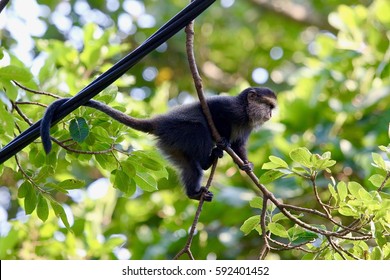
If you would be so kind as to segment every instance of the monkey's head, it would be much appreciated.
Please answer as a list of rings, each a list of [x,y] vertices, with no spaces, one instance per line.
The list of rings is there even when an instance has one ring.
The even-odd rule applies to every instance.
[[[248,118],[250,123],[253,127],[259,126],[270,119],[272,116],[272,110],[276,107],[277,103],[277,98],[275,93],[271,90],[267,88],[257,88],[254,87],[246,89],[241,93],[246,97],[248,106],[247,109]]]

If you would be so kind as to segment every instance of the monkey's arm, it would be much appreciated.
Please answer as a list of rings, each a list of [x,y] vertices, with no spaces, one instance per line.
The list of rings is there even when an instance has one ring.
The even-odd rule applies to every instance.
[[[253,168],[253,164],[248,160],[247,155],[246,144],[247,138],[243,138],[237,140],[231,144],[231,147],[235,153],[239,156],[244,163],[244,165],[239,167],[243,170],[246,171],[251,171]]]

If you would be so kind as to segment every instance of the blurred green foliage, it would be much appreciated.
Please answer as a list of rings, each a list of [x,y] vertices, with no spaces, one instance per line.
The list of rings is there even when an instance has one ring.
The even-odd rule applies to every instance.
[[[260,169],[271,154],[293,163],[289,155],[294,148],[305,147],[313,153],[331,152],[335,165],[328,167],[337,181],[355,181],[369,192],[378,189],[377,167],[372,165],[372,153],[385,153],[377,148],[389,144],[388,129],[390,118],[390,35],[389,4],[387,0],[362,1],[298,1],[325,21],[319,26],[287,17],[276,10],[265,9],[255,1],[222,1],[218,1],[196,20],[195,50],[207,94],[235,94],[248,85],[268,86],[278,93],[279,110],[275,117],[261,129],[252,134],[248,146],[250,159],[255,165],[255,172],[259,177],[267,171]],[[68,148],[87,153],[75,153],[54,144],[52,152],[46,157],[39,141],[28,146],[15,157],[0,166],[1,229],[0,236],[0,259],[172,259],[184,245],[196,208],[196,203],[187,199],[182,191],[175,172],[156,150],[152,137],[134,131],[89,108],[80,108],[52,129],[52,135],[60,141],[68,141]],[[186,1],[75,1],[38,0],[43,11],[39,19],[46,27],[40,36],[32,35],[33,48],[21,54],[17,47],[24,43],[12,30],[12,24],[6,25],[0,33],[0,148],[29,126],[26,118],[33,122],[41,119],[44,109],[40,104],[50,104],[55,99],[46,95],[32,93],[15,86],[14,80],[31,89],[50,92],[65,97],[72,96],[144,40],[185,5]],[[258,194],[249,180],[234,165],[227,155],[219,163],[213,186],[216,200],[204,206],[191,252],[198,259],[250,259],[258,257],[261,239],[257,231],[250,231],[247,236],[239,229],[249,217],[260,214],[259,209],[249,204]],[[96,98],[133,116],[144,117],[164,112],[171,106],[194,100],[194,89],[185,54],[185,35],[182,31],[148,56]],[[308,208],[318,207],[312,199],[312,190],[305,180],[289,178],[270,182],[267,186],[276,196],[286,202]],[[70,123],[81,119],[85,121],[89,129],[86,139],[71,135]],[[271,252],[269,258],[302,259],[304,252],[291,251]],[[11,1],[9,8],[1,14],[9,20],[20,19],[17,1]],[[327,180],[318,180],[319,189],[325,196],[329,193]],[[15,105],[20,108],[24,115],[15,111]],[[325,254],[317,258],[333,258]],[[389,241],[383,236],[383,244]]]

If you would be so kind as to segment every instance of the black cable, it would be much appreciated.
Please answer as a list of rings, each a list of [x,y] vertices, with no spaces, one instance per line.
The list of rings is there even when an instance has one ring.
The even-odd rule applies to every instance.
[[[146,40],[145,42],[122,59],[88,85],[77,94],[65,103],[58,109],[58,114],[53,118],[52,127],[67,115],[85,103],[111,84],[126,72],[148,54],[181,30],[211,5],[216,0],[195,0],[187,6]],[[41,119],[19,135],[12,141],[2,149],[0,151],[0,165],[25,147],[39,137]]]
[[[8,4],[9,0],[0,0],[0,15],[1,13],[7,4]]]

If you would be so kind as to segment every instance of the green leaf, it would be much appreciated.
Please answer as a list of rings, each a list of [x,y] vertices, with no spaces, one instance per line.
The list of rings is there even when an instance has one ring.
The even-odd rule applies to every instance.
[[[296,244],[302,243],[315,240],[319,236],[315,233],[303,230],[302,229],[297,227],[293,227],[288,230],[288,234],[290,237],[291,242],[293,242]]]
[[[81,143],[85,140],[89,133],[89,128],[85,119],[80,117],[74,119],[70,122],[69,131],[70,129],[70,134],[73,140],[79,143]]]
[[[370,258],[372,260],[382,260],[383,258],[383,253],[380,248],[376,246],[377,247],[374,247],[371,253]]]
[[[45,182],[47,178],[54,174],[54,169],[53,167],[48,165],[44,165],[39,171],[35,178],[34,177],[35,182]]]
[[[7,80],[15,80],[21,82],[27,82],[31,80],[32,78],[32,74],[28,71],[25,69],[13,65],[10,65],[0,68],[0,77]]]
[[[286,230],[281,224],[273,222],[270,222],[268,225],[268,229],[271,233],[275,235],[283,238],[287,238],[289,237],[288,234]]]
[[[346,198],[348,194],[347,189],[345,182],[342,181],[337,184],[337,193],[338,191],[340,201],[345,201]]]
[[[67,190],[75,189],[79,189],[85,186],[85,182],[80,180],[72,179],[68,179],[59,183],[58,186],[59,188]]]
[[[44,185],[44,186],[49,189],[54,189],[60,192],[67,194],[69,192],[63,188],[59,186],[59,184],[51,182],[49,182]]]
[[[290,158],[294,161],[306,167],[310,168],[312,167],[311,158],[311,152],[306,148],[299,148],[292,150],[290,153]]]
[[[348,191],[356,198],[361,198],[360,191],[361,190],[366,191],[363,188],[359,183],[351,181],[352,182],[348,182]]]
[[[335,199],[336,203],[338,202],[339,198],[339,196],[336,191],[334,186],[330,184],[328,184],[328,189],[334,199]]]
[[[140,156],[140,163],[146,168],[153,171],[158,171],[162,169],[163,167],[159,162],[145,155],[141,155],[143,156]]]
[[[125,195],[130,196],[134,194],[136,190],[136,186],[134,180],[130,179],[127,174],[123,171],[118,169],[113,171],[112,174],[115,175],[114,183],[114,187],[122,191]]]
[[[28,189],[25,197],[24,204],[26,214],[30,214],[35,210],[37,203],[37,193],[34,187],[30,184],[28,187]]]
[[[361,216],[360,215],[355,209],[348,205],[345,205],[343,206],[339,208],[338,207],[338,212],[343,215],[346,216],[357,217]]]
[[[281,213],[278,213],[272,216],[272,222],[276,222],[280,220],[286,220],[288,219],[284,214],[280,212]]]
[[[369,181],[377,188],[379,188],[382,184],[384,182],[385,178],[384,176],[377,174],[372,175],[369,179]]]
[[[151,192],[157,190],[157,183],[155,179],[148,173],[137,172],[136,177],[135,175],[134,180],[139,187],[143,190],[149,192]]]
[[[266,170],[270,170],[279,168],[280,166],[280,165],[273,162],[267,162],[262,165],[262,169]]]
[[[372,153],[372,157],[375,164],[373,164],[374,166],[379,168],[383,170],[387,170],[385,161],[384,160],[380,154],[376,153]]]
[[[70,225],[67,218],[66,213],[63,207],[58,202],[51,198],[50,203],[57,217],[59,217],[67,229],[71,231]]]
[[[263,198],[261,197],[254,197],[249,203],[252,208],[262,209],[263,207]]]
[[[22,198],[26,197],[27,194],[31,187],[32,188],[33,188],[30,182],[26,180],[26,181],[23,182],[20,186],[18,190],[18,198]]]
[[[49,211],[47,200],[42,196],[44,195],[39,194],[38,196],[37,213],[38,217],[44,222],[46,221],[48,217]]]
[[[240,227],[240,229],[245,235],[247,235],[257,227],[260,227],[260,215],[256,215],[249,218],[245,221],[244,220],[244,224]]]
[[[306,175],[304,174],[310,175],[310,172],[306,169],[302,167],[294,167],[293,166],[292,171],[296,173]]]
[[[380,145],[379,148],[381,150],[384,152],[387,152],[385,153],[390,154],[390,145],[388,146],[386,146]],[[389,127],[390,129],[390,126]]]
[[[267,184],[274,181],[279,178],[285,175],[284,173],[278,170],[269,170],[265,172],[259,179],[262,184]]]
[[[274,156],[270,155],[272,156],[269,156],[270,161],[276,164],[280,167],[288,169],[288,164],[282,159],[278,157]]]

